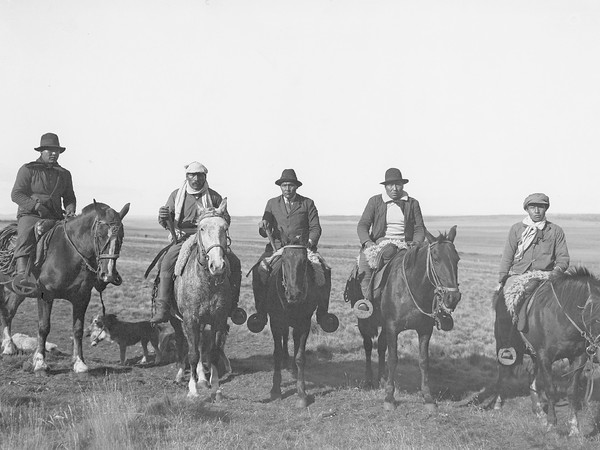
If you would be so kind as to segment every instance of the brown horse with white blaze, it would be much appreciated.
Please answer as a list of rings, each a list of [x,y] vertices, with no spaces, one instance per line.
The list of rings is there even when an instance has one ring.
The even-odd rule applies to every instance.
[[[83,209],[81,215],[61,221],[51,230],[46,253],[41,266],[31,270],[37,280],[41,295],[37,298],[39,323],[37,348],[33,356],[33,369],[35,373],[47,373],[49,369],[45,361],[45,343],[50,330],[50,321],[54,298],[63,298],[70,302],[73,308],[73,370],[77,373],[84,373],[89,370],[83,359],[82,344],[85,322],[85,315],[91,296],[92,287],[101,291],[109,284],[119,285],[123,282],[116,268],[116,261],[119,255],[124,235],[122,220],[130,209],[128,203],[118,213],[107,205],[94,202]],[[3,329],[3,354],[7,355],[16,354],[16,348],[11,338],[11,324],[18,308],[26,297],[13,293],[7,286],[10,274],[2,273],[0,278],[5,286],[0,291],[0,323]]]
[[[419,334],[419,366],[421,373],[421,392],[427,407],[432,409],[436,406],[429,387],[429,342],[436,323],[444,329],[461,297],[458,287],[458,267],[459,257],[453,242],[456,235],[456,226],[453,226],[448,234],[440,234],[437,238],[426,231],[427,241],[390,260],[390,275],[381,292],[381,311],[388,352],[388,374],[384,409],[391,410],[395,408],[394,392],[396,387],[394,383],[398,359],[397,348],[398,333],[411,328]]]

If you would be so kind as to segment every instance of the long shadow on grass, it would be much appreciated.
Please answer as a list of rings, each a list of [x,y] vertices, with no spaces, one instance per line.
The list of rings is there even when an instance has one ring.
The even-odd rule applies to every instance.
[[[429,375],[432,394],[439,400],[449,400],[456,401],[493,384],[496,380],[497,368],[495,359],[478,355],[474,355],[466,358],[430,358],[430,368]],[[322,357],[318,352],[307,352],[306,373],[307,390],[327,386],[333,388],[364,387],[365,361],[360,359],[337,361]],[[416,393],[420,392],[421,376],[417,357],[399,357],[396,379],[396,388],[398,392]],[[269,372],[273,370],[272,354],[263,354],[241,359],[231,359],[234,372],[246,373]],[[509,385],[508,396],[528,395],[526,377],[520,376],[517,383]],[[284,378],[283,387],[289,386],[294,393],[293,382]],[[377,371],[377,360],[375,356],[372,370]]]

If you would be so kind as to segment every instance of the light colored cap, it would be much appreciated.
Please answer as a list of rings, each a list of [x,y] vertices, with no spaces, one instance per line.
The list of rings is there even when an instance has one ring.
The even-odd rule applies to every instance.
[[[195,161],[184,166],[186,170],[186,174],[189,173],[202,173],[206,174],[208,173],[208,169],[202,164],[196,161]]]

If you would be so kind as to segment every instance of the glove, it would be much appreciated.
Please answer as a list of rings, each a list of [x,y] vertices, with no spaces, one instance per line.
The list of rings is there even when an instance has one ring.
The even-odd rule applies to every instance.
[[[159,209],[159,219],[164,220],[168,220],[170,216],[170,210],[168,206],[161,206]]]

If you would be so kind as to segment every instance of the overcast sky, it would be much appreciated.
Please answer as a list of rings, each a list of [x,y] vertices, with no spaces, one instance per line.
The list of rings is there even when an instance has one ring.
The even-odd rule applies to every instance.
[[[95,198],[117,208],[131,201],[131,215],[155,215],[172,190],[182,185],[185,164],[197,159],[209,168],[208,184],[228,199],[231,215],[261,215],[267,200],[280,193],[274,182],[285,168],[294,168],[303,184],[298,192],[314,199],[321,214],[360,215],[369,197],[380,192],[385,169],[397,166],[410,181],[405,190],[419,200],[425,215],[520,214],[525,195],[541,191],[551,196],[551,213],[598,213],[600,128],[600,2],[593,0],[439,1],[284,0],[134,1],[0,0],[0,115],[3,163],[0,167],[0,216],[17,212],[9,197],[18,167],[36,158],[41,133],[56,132],[67,149],[58,162],[72,172],[79,210]]]

